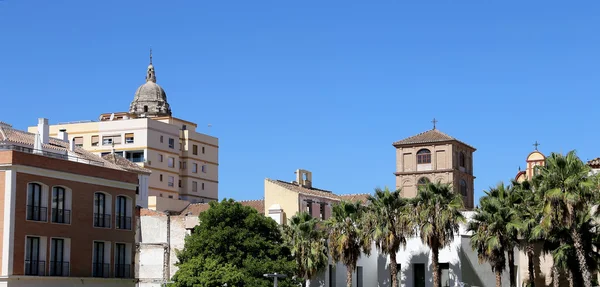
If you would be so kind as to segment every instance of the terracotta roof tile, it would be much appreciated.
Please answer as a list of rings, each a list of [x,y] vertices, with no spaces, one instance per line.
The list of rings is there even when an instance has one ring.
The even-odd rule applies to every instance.
[[[445,142],[452,141],[456,141],[468,146],[474,149],[473,147],[450,136],[436,129],[432,129],[404,139],[393,143],[394,146],[398,146],[428,143]]]
[[[355,202],[358,201],[362,203],[362,204],[366,204],[368,201],[368,197],[372,194],[364,193],[362,194],[349,194],[339,195],[340,199],[343,200]]]
[[[267,178],[266,180],[272,183],[280,186],[292,191],[296,192],[300,194],[316,196],[324,197],[330,199],[339,200],[340,198],[339,196],[330,191],[314,188],[309,188],[301,186],[295,183],[291,183],[279,180],[273,180]]]
[[[152,171],[148,169],[142,167],[128,160],[122,156],[117,154],[113,154],[112,153],[102,156],[102,158],[119,166],[126,170],[137,173],[141,173],[148,174],[152,173]]]
[[[600,168],[600,157],[589,161],[588,162],[587,164],[591,167],[594,168]]]
[[[141,208],[140,211],[140,216],[165,216],[167,215],[163,212],[150,209],[145,208]]]

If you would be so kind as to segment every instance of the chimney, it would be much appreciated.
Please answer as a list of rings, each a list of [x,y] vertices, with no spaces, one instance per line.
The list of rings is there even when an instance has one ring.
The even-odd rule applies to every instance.
[[[75,139],[73,138],[69,143],[69,149],[70,151],[74,151],[75,149]]]
[[[66,129],[60,129],[58,134],[58,138],[63,141],[68,142],[69,142],[68,137],[68,132],[67,134]]]
[[[44,118],[39,118],[38,120],[38,124],[37,129],[40,136],[40,141],[41,139],[42,144],[48,144],[49,140],[49,130],[48,119]]]

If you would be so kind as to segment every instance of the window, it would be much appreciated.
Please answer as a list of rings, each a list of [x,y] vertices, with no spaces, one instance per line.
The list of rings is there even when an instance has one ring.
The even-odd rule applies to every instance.
[[[175,142],[173,138],[169,138],[169,148],[174,149]]]
[[[46,268],[44,258],[40,253],[40,237],[35,237],[27,236],[26,239],[25,262],[25,275],[45,275],[45,270]]]
[[[181,188],[182,186],[182,181],[180,180],[178,180],[178,187]]]
[[[183,161],[182,164],[182,169],[184,169],[184,171],[187,167],[187,162]]]
[[[192,171],[193,173],[197,173],[197,171],[198,165],[195,163],[193,163],[192,166]]]
[[[163,175],[161,173],[159,176],[159,179],[162,183],[163,179]]]
[[[361,266],[357,266],[356,275],[357,279],[357,287],[363,287],[363,267]]]
[[[129,151],[125,152],[125,158],[132,162],[136,163],[139,162],[144,162],[144,151]]]
[[[28,183],[27,206],[27,214],[26,216],[27,220],[38,221],[43,221],[43,222],[47,221],[47,208],[44,203],[42,199],[42,185],[35,183]]]
[[[131,230],[131,212],[128,212],[131,201],[127,197],[123,196],[117,196],[115,208],[116,208],[116,228],[119,229]]]
[[[174,158],[172,157],[168,157],[168,167],[173,168],[174,166]]]
[[[73,140],[75,144],[75,146],[79,147],[83,147],[83,137],[74,137]]]
[[[94,135],[92,136],[91,137],[91,146],[98,146],[99,144],[99,137],[98,135]]]
[[[134,143],[134,133],[126,133],[125,136],[125,142],[126,144],[130,144]]]
[[[197,183],[196,181],[192,181],[192,190],[193,192],[197,192],[197,186],[198,188]]]
[[[102,140],[103,144],[104,145],[121,144],[121,136],[119,135],[113,135],[109,136],[103,136]]]
[[[414,287],[425,287],[425,265],[421,263],[415,263],[417,264],[413,264],[413,269]]]
[[[461,195],[466,196],[467,196],[467,184],[465,180],[461,179],[459,183],[460,187],[460,191]]]
[[[147,113],[148,111],[148,106],[146,105],[143,107],[144,113]]]
[[[202,172],[205,173],[207,172],[207,166],[206,165],[202,165],[201,169],[202,167]]]
[[[93,249],[93,277],[105,277],[105,278],[109,276],[109,270],[110,264],[109,262],[110,258],[105,258],[105,243],[103,242],[95,241]]]
[[[320,217],[323,221],[325,218],[325,203],[320,203]]]
[[[54,187],[52,193],[52,211],[51,222],[55,223],[59,223],[70,224],[70,210],[66,206],[66,202],[67,194],[65,188],[61,187]]]
[[[417,164],[430,164],[431,162],[431,154],[430,150],[426,149],[422,149],[417,152]]]
[[[168,176],[168,185],[169,187],[173,187],[174,185],[174,177],[172,176]]]
[[[158,156],[159,162],[163,162],[163,155],[162,154],[158,154]]]
[[[126,249],[126,245],[122,243],[116,243],[115,246],[115,257],[114,255],[115,263],[115,277],[118,278],[130,278],[130,264],[126,264],[126,253],[127,255]]]
[[[201,183],[201,189],[204,190],[205,188],[205,187],[204,183]]]
[[[121,156],[123,156],[123,153],[125,152],[121,151],[115,151],[114,154]],[[101,155],[101,157],[105,157],[103,156],[113,153],[111,152],[102,152]]]
[[[401,264],[396,264],[397,276],[397,278],[398,286],[402,286],[401,281]]]
[[[449,267],[449,263],[440,263],[439,266],[440,266],[441,280],[441,286],[444,287],[450,287],[450,280]]]
[[[173,196],[171,195],[169,195],[168,198],[173,199]]]
[[[202,154],[205,154],[205,147],[202,147]]]
[[[164,142],[164,138],[161,134],[160,139],[160,143],[163,143]]]
[[[193,155],[197,155],[198,153],[198,146],[197,145],[193,145]]]
[[[94,227],[98,227],[109,228],[111,227],[110,223],[111,219],[110,211],[109,206],[110,208],[110,199],[107,200],[107,195],[100,192],[94,193]]]
[[[307,201],[306,204],[306,212],[310,215],[312,216],[312,201]]]
[[[336,278],[335,269],[334,265],[330,264],[329,267],[329,287],[336,287]]]
[[[69,262],[67,258],[65,258],[65,240],[61,238],[51,238],[50,272],[49,276],[69,276]]]
[[[418,180],[417,187],[419,190],[425,187],[430,181],[427,177],[422,177]]]
[[[462,152],[460,152],[459,155],[459,166],[465,168],[466,164],[465,166],[465,154]]]

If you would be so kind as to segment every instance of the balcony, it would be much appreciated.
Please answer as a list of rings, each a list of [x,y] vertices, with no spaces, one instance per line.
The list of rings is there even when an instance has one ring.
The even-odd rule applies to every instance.
[[[55,223],[70,224],[71,222],[71,211],[66,209],[64,209],[52,208],[52,215],[51,222]]]
[[[111,227],[111,215],[107,214],[94,213],[94,227],[98,227],[109,228]]]
[[[130,230],[132,229],[131,224],[131,217],[117,215],[116,218],[116,227],[117,229]]]
[[[27,205],[27,211],[26,218],[27,220],[36,221],[46,222],[47,220],[47,209],[48,208],[39,206],[31,205]]]
[[[33,260],[26,260],[25,263],[25,268],[24,273],[25,275],[38,276],[45,276],[45,261]]]
[[[93,263],[93,277],[95,277],[108,278],[110,274],[110,264],[106,263]]]
[[[70,272],[70,269],[69,262],[61,261],[50,261],[50,271],[49,275],[52,276],[69,276]]]
[[[115,278],[131,278],[131,268],[130,264],[115,264]]]

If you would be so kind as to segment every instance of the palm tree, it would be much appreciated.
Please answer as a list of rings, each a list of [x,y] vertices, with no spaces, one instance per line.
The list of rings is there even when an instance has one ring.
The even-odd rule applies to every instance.
[[[574,151],[570,151],[567,155],[553,153],[546,159],[545,166],[538,168],[539,178],[538,178],[540,190],[543,194],[543,200],[544,208],[541,226],[548,229],[552,228],[552,224],[558,223],[568,228],[578,262],[580,274],[583,276],[583,286],[587,287],[591,287],[591,276],[586,257],[582,235],[577,225],[577,213],[583,210],[588,210],[591,208],[590,203],[593,199],[594,195],[593,190],[598,190],[589,174],[591,169],[579,159]]]
[[[341,262],[347,267],[347,286],[352,287],[352,272],[356,269],[356,265],[362,250],[366,255],[370,254],[370,241],[362,230],[361,224],[364,207],[358,202],[352,202],[343,201],[333,205],[331,217],[324,222],[329,234],[328,238],[330,254],[335,262]]]
[[[461,212],[464,207],[462,197],[459,193],[454,192],[450,185],[438,182],[434,183],[429,182],[417,192],[417,196],[411,201],[414,208],[414,220],[417,231],[423,243],[427,245],[432,251],[432,258],[433,280],[434,287],[441,287],[441,274],[439,268],[439,251],[450,244],[454,239],[454,235],[459,233],[459,224],[465,222],[465,219]]]
[[[406,238],[412,234],[412,230],[411,223],[406,211],[408,200],[400,196],[400,190],[390,191],[387,187],[383,190],[379,188],[375,189],[375,196],[369,196],[369,200],[370,204],[367,209],[364,219],[364,230],[369,238],[374,241],[377,248],[380,252],[388,255],[390,259],[389,265],[390,269],[391,287],[398,287],[397,272],[397,264],[396,255],[401,246],[406,246]]]
[[[306,212],[301,212],[289,219],[289,224],[283,226],[283,235],[285,240],[290,247],[292,255],[295,257],[297,265],[297,277],[304,279],[303,286],[306,286],[306,280],[313,278],[316,274],[324,269],[328,264],[327,246],[323,229],[318,226],[319,220],[312,217]]]
[[[511,224],[517,230],[521,240],[522,240],[521,248],[525,251],[528,259],[529,287],[535,287],[535,275],[534,271],[535,245],[540,243],[540,239],[534,235],[534,228],[539,224],[541,216],[540,203],[540,197],[532,189],[529,181],[518,182],[514,181],[512,183],[512,190],[515,200],[513,207],[513,216]]]

